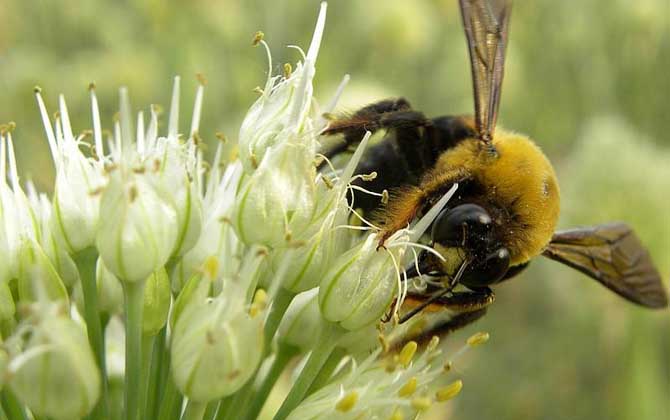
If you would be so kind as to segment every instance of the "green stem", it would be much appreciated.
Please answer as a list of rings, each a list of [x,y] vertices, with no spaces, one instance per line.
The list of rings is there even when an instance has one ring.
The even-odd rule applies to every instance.
[[[156,340],[156,335],[142,335],[142,346],[141,344],[142,356],[140,386],[140,391],[141,393],[139,399],[140,403],[139,408],[139,419],[145,419],[146,417],[147,404],[146,404],[150,390],[149,389],[149,385],[151,374],[151,368],[154,344]]]
[[[333,373],[342,360],[342,358],[346,356],[347,352],[343,349],[338,347],[333,350],[333,351],[310,386],[309,390],[308,390],[306,395],[310,395],[318,390],[328,383],[331,378]]]
[[[181,398],[170,375],[168,375],[166,384],[165,385],[165,389],[161,397],[162,401],[158,413],[158,420],[170,420],[174,417],[174,413],[181,407]]]
[[[319,345],[313,349],[306,363],[281,406],[275,415],[273,420],[284,420],[290,413],[302,400],[315,379],[330,356],[342,334],[343,329],[333,324],[323,330],[319,341]]]
[[[222,420],[226,419],[227,416],[230,411],[234,398],[231,396],[227,396],[220,400],[218,411],[215,420]]]
[[[203,416],[203,420],[214,420],[214,418],[217,412],[219,406],[219,402],[217,399],[216,401],[212,401],[207,404],[207,407]]]
[[[161,380],[162,374],[162,369],[169,368],[169,364],[164,363],[164,356],[166,344],[166,335],[167,327],[164,327],[157,336],[154,342],[153,351],[149,373],[147,401],[145,411],[145,418],[150,419],[155,419],[158,413],[159,404],[162,394],[164,381]]]
[[[258,388],[252,396],[251,401],[246,405],[245,410],[239,418],[245,420],[249,420],[256,419],[261,411],[268,397],[276,382],[290,360],[299,353],[299,349],[295,347],[287,345],[282,345],[278,350],[266,374]]]
[[[294,293],[279,287],[279,290],[272,302],[264,328],[264,351],[266,355],[269,353],[272,340],[287,309],[295,295]]]
[[[189,400],[187,404],[184,412],[181,418],[183,420],[202,420],[208,403],[197,402]]]
[[[88,341],[94,353],[98,367],[101,373],[102,381],[101,397],[89,417],[95,419],[99,418],[104,419],[108,418],[109,408],[104,339],[98,303],[98,296],[96,274],[96,267],[98,255],[97,250],[93,247],[89,247],[74,255],[74,260],[79,271],[84,301],[84,317],[87,327]]]
[[[27,420],[27,416],[23,407],[19,402],[14,395],[9,389],[5,388],[2,392],[0,398],[1,403],[4,411],[7,415],[10,420]]]
[[[134,420],[138,419],[140,401],[140,380],[142,369],[142,319],[143,299],[144,281],[137,282],[124,282],[124,288],[126,319],[125,325],[126,335],[125,370],[125,416],[126,420]]]

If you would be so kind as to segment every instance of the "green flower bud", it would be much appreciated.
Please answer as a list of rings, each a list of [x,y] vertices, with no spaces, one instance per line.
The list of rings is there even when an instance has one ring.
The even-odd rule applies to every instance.
[[[44,300],[55,301],[59,300],[68,301],[68,296],[67,291],[60,277],[54,268],[51,262],[38,243],[26,238],[22,242],[19,254],[18,291],[20,300],[34,302]]]
[[[171,291],[169,278],[165,269],[160,269],[152,274],[146,281],[144,291],[143,326],[143,334],[149,336],[157,334],[165,325],[168,315],[171,299]]]
[[[287,344],[299,348],[301,351],[306,353],[310,351],[318,344],[320,333],[324,328],[326,322],[321,315],[318,303],[318,288],[301,293],[295,296],[282,319],[278,331],[278,339],[280,343]]]
[[[246,244],[258,244],[276,247],[288,244],[293,239],[298,238],[311,226],[310,222],[315,208],[315,169],[312,163],[313,155],[303,148],[287,145],[281,145],[268,152],[258,168],[241,189],[236,202],[232,218],[239,239]]]
[[[329,263],[331,256],[334,252],[333,234],[325,227],[320,230],[305,243],[296,248],[288,249],[277,249],[272,254],[272,265],[275,272],[283,272],[282,286],[286,289],[296,293],[312,289],[318,286]]]
[[[64,316],[44,316],[34,328],[27,341],[23,352],[11,358],[8,368],[9,372],[8,384],[19,400],[24,404],[37,416],[59,419],[73,419],[83,417],[89,413],[95,404],[100,394],[101,378],[84,330],[72,320]]]
[[[338,323],[347,330],[356,330],[373,323],[380,319],[389,306],[395,294],[398,278],[397,269],[393,262],[392,251],[382,250],[377,251],[377,235],[370,235],[364,242],[343,254],[333,263],[321,282],[319,294],[319,302],[322,314],[327,320]],[[401,260],[395,256],[396,261]]]
[[[140,175],[127,175],[125,180],[121,169],[112,173],[109,183],[105,189],[101,200],[99,228],[96,239],[97,247],[106,267],[122,281],[133,282],[143,280],[165,264],[172,253],[177,235],[177,217],[174,209],[160,198],[152,186]]]
[[[172,372],[175,383],[180,391],[191,400],[199,402],[211,401],[233,393],[239,389],[254,373],[262,355],[263,341],[263,322],[260,316],[252,317],[241,306],[240,302],[222,296],[194,305],[188,305],[176,320],[171,347]]]

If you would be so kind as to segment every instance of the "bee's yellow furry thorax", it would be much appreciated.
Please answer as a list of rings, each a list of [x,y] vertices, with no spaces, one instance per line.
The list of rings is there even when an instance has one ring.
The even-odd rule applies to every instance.
[[[507,215],[498,219],[498,228],[512,256],[512,266],[526,262],[542,252],[551,239],[559,216],[560,202],[559,187],[553,167],[544,154],[534,142],[523,135],[497,130],[493,142],[497,153],[491,153],[480,140],[464,141],[441,156],[435,167],[435,171],[463,171],[484,187],[486,201],[501,209]]]

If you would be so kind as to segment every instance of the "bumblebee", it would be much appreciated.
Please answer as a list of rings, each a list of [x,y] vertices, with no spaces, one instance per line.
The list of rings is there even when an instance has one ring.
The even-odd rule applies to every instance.
[[[474,91],[475,118],[459,116],[426,117],[402,98],[383,100],[365,107],[351,115],[331,120],[323,135],[343,134],[343,140],[323,152],[328,158],[342,153],[362,138],[365,131],[387,130],[387,135],[381,141],[368,149],[356,171],[361,174],[376,172],[378,177],[359,186],[376,193],[390,192],[385,205],[375,196],[353,189],[351,200],[367,214],[376,214],[375,219],[382,227],[380,247],[390,235],[430,209],[455,184],[459,184],[456,193],[432,223],[429,243],[443,258],[425,251],[405,271],[408,279],[423,275],[439,278],[438,282],[430,282],[426,290],[409,292],[408,299],[415,301],[414,307],[402,315],[401,323],[427,307],[447,309],[458,314],[439,327],[442,331],[456,329],[481,317],[495,298],[490,286],[512,278],[524,269],[534,257],[541,255],[575,268],[628,300],[650,308],[662,308],[668,305],[666,291],[650,256],[630,227],[623,223],[613,223],[555,232],[559,215],[560,203],[559,185],[552,165],[537,145],[527,136],[495,128],[499,105],[510,14],[510,1],[460,0],[460,9],[469,51]],[[457,285],[464,286],[465,291],[453,291]]]

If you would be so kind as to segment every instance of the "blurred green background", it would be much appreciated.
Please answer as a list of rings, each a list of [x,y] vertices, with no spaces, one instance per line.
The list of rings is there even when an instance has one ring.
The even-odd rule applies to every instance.
[[[500,124],[534,137],[555,163],[562,184],[563,208],[561,228],[610,220],[630,221],[650,248],[666,282],[670,272],[670,2],[663,0],[518,1],[513,12]],[[0,121],[15,120],[19,166],[43,191],[51,188],[53,170],[31,88],[41,85],[49,108],[55,112],[58,92],[66,95],[75,131],[91,127],[87,83],[96,80],[106,127],[110,129],[119,86],[128,85],[133,105],[168,104],[173,75],[182,74],[182,125],[187,124],[196,85],[194,74],[200,71],[209,79],[200,133],[211,143],[218,129],[234,139],[245,111],[255,98],[252,88],[265,82],[266,61],[263,52],[250,46],[252,34],[261,28],[272,48],[277,72],[284,61],[294,62],[300,57],[286,44],[308,46],[318,7],[318,1],[114,0],[1,0],[0,13]],[[491,343],[468,356],[458,369],[465,381],[464,392],[454,403],[433,414],[438,418],[492,419],[670,419],[670,312],[649,312],[629,304],[583,276],[552,262],[537,261],[524,275],[498,289],[498,300],[486,318],[460,335],[484,329],[492,333]],[[469,68],[456,0],[332,0],[317,69],[316,96],[322,103],[328,100],[345,72],[353,76],[340,107],[350,110],[379,98],[402,95],[430,116],[472,112]]]

